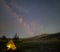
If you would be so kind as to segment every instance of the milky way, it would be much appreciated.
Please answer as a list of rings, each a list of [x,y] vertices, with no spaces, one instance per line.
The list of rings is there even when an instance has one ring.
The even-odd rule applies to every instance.
[[[58,0],[41,0],[43,1],[39,0],[28,0],[30,1],[26,0],[27,1],[23,0],[0,0],[0,34],[2,35],[6,35],[8,37],[13,37],[16,32],[17,32],[18,36],[21,37],[32,37],[33,36],[42,34],[47,33],[53,33],[60,32],[60,22],[59,24],[60,20],[60,1]]]

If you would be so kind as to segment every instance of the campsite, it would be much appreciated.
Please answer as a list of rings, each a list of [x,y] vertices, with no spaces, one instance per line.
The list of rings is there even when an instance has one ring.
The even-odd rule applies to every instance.
[[[58,51],[59,52],[60,50],[59,51],[60,47],[59,49],[60,44],[60,40],[59,36],[60,38],[60,33],[55,33],[57,34],[54,34],[46,36],[41,37],[38,39],[34,39],[38,37],[29,38],[23,39],[16,39],[18,38],[14,39],[0,39],[0,51],[4,52],[9,51],[10,51],[14,52],[12,51],[17,52],[57,52]],[[10,50],[10,46],[7,45],[11,45],[11,48]],[[48,37],[48,41],[47,39]],[[47,37],[47,38],[46,39],[46,37]]]

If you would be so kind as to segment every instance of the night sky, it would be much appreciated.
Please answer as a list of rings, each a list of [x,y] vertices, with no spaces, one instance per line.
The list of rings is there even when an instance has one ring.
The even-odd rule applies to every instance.
[[[5,35],[8,37],[13,37],[17,31],[17,35],[20,37],[30,37],[42,34],[47,33],[51,34],[49,33],[55,33],[60,32],[60,1],[58,0],[0,0],[0,36]]]

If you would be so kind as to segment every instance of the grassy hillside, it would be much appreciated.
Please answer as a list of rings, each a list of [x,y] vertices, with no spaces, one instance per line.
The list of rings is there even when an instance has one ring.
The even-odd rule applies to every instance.
[[[15,39],[13,40],[17,48],[16,52],[60,52],[60,47],[59,49],[60,45],[60,33],[55,33],[57,34],[52,34],[44,36],[37,36],[32,38],[22,39],[17,40]],[[6,51],[5,52],[7,51],[4,49],[6,49],[6,45],[9,40],[10,39],[0,39],[0,51],[2,52]]]

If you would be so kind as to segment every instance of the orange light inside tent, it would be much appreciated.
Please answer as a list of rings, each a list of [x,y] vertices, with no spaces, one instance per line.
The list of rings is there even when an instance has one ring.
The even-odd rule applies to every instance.
[[[10,48],[12,50],[16,50],[16,46],[14,44],[12,40],[10,40],[7,44],[6,46],[8,51]]]

